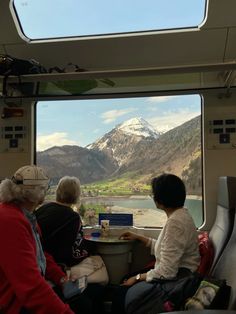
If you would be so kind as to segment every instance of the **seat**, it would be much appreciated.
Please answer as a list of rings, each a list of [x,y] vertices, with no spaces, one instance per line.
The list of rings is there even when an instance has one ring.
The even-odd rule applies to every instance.
[[[214,257],[211,269],[212,270],[216,264],[231,235],[233,228],[235,215],[236,195],[236,177],[225,176],[219,178],[218,193],[218,197],[216,218],[214,223],[209,233],[209,237],[212,242],[214,250]]]
[[[223,252],[215,266],[212,272],[212,276],[219,279],[226,279],[228,285],[231,286],[231,294],[228,309],[231,310],[236,310],[236,224],[234,224],[234,227],[230,238]]]

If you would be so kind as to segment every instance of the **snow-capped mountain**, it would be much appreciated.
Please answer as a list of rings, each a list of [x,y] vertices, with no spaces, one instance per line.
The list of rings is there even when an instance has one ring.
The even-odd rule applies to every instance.
[[[136,117],[131,119],[130,119],[121,124],[117,126],[117,129],[122,131],[127,134],[134,135],[146,138],[146,137],[150,137],[155,138],[155,139],[159,137],[159,134],[147,121],[140,117]]]
[[[153,127],[146,121],[142,118],[138,117],[127,120],[123,123],[118,125],[113,129],[95,142],[86,147],[92,150],[102,151],[104,153],[112,159],[116,161],[118,166],[120,166],[128,161],[133,154],[135,150],[136,145],[141,141],[153,141],[159,137],[159,133],[155,131]]]
[[[174,173],[184,178],[189,193],[201,193],[201,126],[201,118],[198,116],[171,130],[159,136],[155,134],[152,137],[148,132],[145,121],[138,124],[136,119],[129,120],[124,123],[119,125],[94,143],[90,145],[90,149],[82,147],[68,145],[61,147],[51,147],[50,149],[37,153],[37,164],[46,169],[54,184],[64,175],[78,176],[83,184],[111,178],[116,178],[125,175],[127,180],[136,177],[143,182],[150,183],[151,178],[164,172]]]

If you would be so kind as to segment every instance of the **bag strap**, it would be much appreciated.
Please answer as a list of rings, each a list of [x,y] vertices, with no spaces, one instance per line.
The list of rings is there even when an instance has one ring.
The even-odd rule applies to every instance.
[[[45,236],[44,240],[48,240],[52,238],[54,236],[65,227],[70,224],[73,220],[75,220],[76,217],[74,216],[68,220],[62,225],[61,225],[57,228],[50,234],[46,237]]]

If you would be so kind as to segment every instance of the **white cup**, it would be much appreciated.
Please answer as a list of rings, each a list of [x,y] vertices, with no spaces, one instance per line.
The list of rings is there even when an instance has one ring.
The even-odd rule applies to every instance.
[[[102,237],[108,237],[109,233],[109,220],[101,220],[101,233]]]

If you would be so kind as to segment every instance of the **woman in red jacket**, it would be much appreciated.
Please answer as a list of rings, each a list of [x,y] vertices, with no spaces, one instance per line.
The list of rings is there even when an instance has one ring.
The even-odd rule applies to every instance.
[[[0,187],[0,246],[1,250],[0,261],[0,312],[11,314],[27,313],[44,314],[60,313],[69,314],[74,313],[67,304],[63,303],[50,286],[47,281],[48,280],[61,287],[67,279],[65,275],[56,264],[50,255],[45,255],[42,249],[36,223],[36,219],[33,212],[38,205],[43,202],[48,183],[48,178],[40,167],[32,166],[25,166],[16,171],[12,179],[6,179],[1,182]]]

